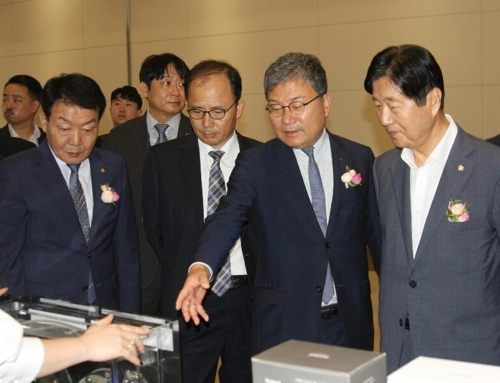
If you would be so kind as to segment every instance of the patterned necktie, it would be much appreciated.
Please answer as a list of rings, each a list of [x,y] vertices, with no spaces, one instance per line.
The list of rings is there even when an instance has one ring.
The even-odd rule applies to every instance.
[[[90,232],[90,225],[87,207],[85,197],[82,186],[79,180],[78,175],[80,164],[67,164],[71,171],[69,183],[69,190],[72,197],[86,243],[88,244]],[[95,301],[96,297],[95,288],[93,281],[91,269],[89,270],[89,274],[87,296],[88,303],[91,304]]]
[[[164,142],[167,141],[167,138],[165,133],[167,129],[170,126],[167,124],[162,124],[158,123],[153,127],[157,130],[158,134],[158,138],[155,144],[156,145]]]
[[[207,207],[207,217],[215,212],[221,197],[226,194],[225,184],[223,174],[220,165],[220,161],[225,152],[218,150],[207,153],[214,159],[210,170],[209,181]],[[221,296],[228,290],[231,280],[231,275],[230,258],[228,254],[223,265],[216,277],[213,285],[212,290],[216,295]]]
[[[320,173],[314,157],[314,147],[306,148],[302,151],[309,157],[308,168],[308,173],[311,192],[311,201],[316,217],[324,236],[326,236],[327,226],[326,211],[325,196]],[[328,263],[322,299],[323,303],[328,304],[336,294],[329,264]]]

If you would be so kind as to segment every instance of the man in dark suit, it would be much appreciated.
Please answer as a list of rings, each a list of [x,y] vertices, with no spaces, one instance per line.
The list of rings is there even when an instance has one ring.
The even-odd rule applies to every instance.
[[[140,283],[138,245],[134,211],[125,163],[122,158],[114,153],[93,148],[98,134],[99,122],[105,109],[105,98],[96,82],[84,75],[71,74],[50,79],[43,89],[41,122],[47,137],[38,148],[23,152],[0,162],[0,265],[0,284],[8,287],[13,296],[31,294],[83,304],[94,304],[130,312],[138,312],[140,308]]]
[[[38,111],[40,104],[40,99],[42,88],[39,82],[34,78],[28,75],[17,75],[10,78],[4,86],[2,108],[4,117],[8,123],[0,131],[1,136],[22,138],[33,143],[37,146],[44,140],[45,134],[35,123],[35,117]]]
[[[288,340],[293,339],[373,350],[373,325],[366,243],[369,244],[377,269],[379,264],[380,234],[372,177],[373,154],[370,148],[329,133],[324,126],[331,107],[325,70],[316,56],[299,53],[289,53],[277,59],[266,71],[264,85],[270,120],[277,138],[259,147],[240,154],[228,185],[228,194],[222,200],[216,213],[209,217],[198,242],[194,260],[204,264],[194,264],[176,303],[177,308],[182,309],[184,318],[199,323],[201,317],[208,322],[209,317],[200,302],[210,285],[211,270],[219,270],[225,256],[247,221],[253,226],[256,237],[256,271],[253,289],[253,351],[258,352]]]
[[[36,145],[28,141],[19,138],[0,136],[0,161],[11,155],[15,154],[24,150],[36,147]]]
[[[444,113],[444,83],[441,69],[432,54],[425,48],[414,45],[391,46],[376,54],[369,67],[365,81],[365,90],[372,95],[378,118],[396,147],[375,160],[374,176],[383,235],[383,248],[380,283],[380,304],[381,348],[387,354],[388,372],[393,371],[418,356],[426,356],[480,363],[500,365],[500,153],[498,148],[468,134],[454,122],[451,116]]]
[[[183,60],[170,53],[148,56],[142,64],[140,72],[140,90],[143,96],[148,99],[149,107],[145,114],[129,121],[112,129],[109,134],[101,138],[101,147],[119,153],[125,158],[130,179],[135,207],[139,239],[141,266],[142,296],[142,313],[149,315],[160,315],[160,265],[154,252],[146,237],[142,223],[142,171],[146,156],[151,147],[158,143],[184,136],[192,133],[191,125],[188,118],[181,113],[186,103],[184,88],[184,81],[188,74],[189,69]]]
[[[175,301],[187,274],[195,244],[207,215],[211,210],[210,193],[212,168],[217,165],[211,154],[221,151],[220,165],[224,181],[228,180],[239,152],[260,145],[260,143],[235,132],[236,123],[242,114],[245,102],[241,100],[242,82],[238,71],[227,63],[211,60],[201,62],[192,68],[186,82],[186,89],[190,118],[196,135],[187,136],[153,147],[147,157],[144,168],[143,195],[143,217],[147,235],[162,265],[162,316],[175,319],[180,316],[175,308]],[[237,240],[230,253],[231,265],[231,287],[221,296],[210,290],[206,296],[204,304],[211,317],[210,325],[204,322],[197,326],[180,321],[181,356],[183,381],[195,383],[214,382],[219,356],[223,362],[218,374],[220,382],[251,382],[251,322],[249,274],[253,273],[248,246],[248,233],[244,233],[242,241]]]

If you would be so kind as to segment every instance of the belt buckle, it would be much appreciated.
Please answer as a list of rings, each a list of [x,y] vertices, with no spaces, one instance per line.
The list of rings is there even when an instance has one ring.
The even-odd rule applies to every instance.
[[[334,317],[338,316],[339,312],[338,311],[338,304],[337,304],[327,307],[323,307],[320,312],[320,320],[324,321]]]

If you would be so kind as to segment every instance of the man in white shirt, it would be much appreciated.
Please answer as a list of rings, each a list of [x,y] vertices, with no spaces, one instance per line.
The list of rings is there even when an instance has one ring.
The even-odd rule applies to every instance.
[[[162,265],[162,316],[175,319],[179,316],[175,308],[175,300],[181,288],[191,262],[191,255],[206,217],[215,210],[219,197],[225,193],[225,188],[240,152],[261,144],[235,132],[236,122],[242,115],[245,101],[241,100],[242,83],[238,70],[225,62],[207,60],[195,65],[190,72],[186,84],[188,111],[195,134],[154,146],[149,153],[145,163],[143,187],[143,214],[146,233]],[[214,382],[219,356],[222,361],[219,377],[220,382],[251,382],[251,338],[250,281],[253,271],[249,231],[232,243],[232,248],[226,255],[231,262],[227,270],[229,288],[224,292],[211,291],[207,296],[205,302],[213,320],[209,325],[203,323],[198,326],[180,321],[180,343],[183,381],[195,383]]]
[[[42,88],[39,82],[34,78],[28,75],[17,75],[10,78],[4,86],[2,107],[3,115],[8,124],[0,129],[0,135],[20,138],[29,141],[38,146],[45,139],[45,133],[35,124],[35,118],[40,106],[40,100]]]
[[[372,97],[378,118],[396,147],[376,159],[374,167],[376,188],[383,236],[383,248],[380,283],[380,306],[381,350],[387,353],[388,373],[393,371],[418,356],[426,356],[480,363],[500,365],[500,152],[498,148],[468,134],[444,111],[445,90],[442,72],[433,55],[425,48],[414,45],[391,46],[376,54],[369,67],[365,81],[365,89]]]

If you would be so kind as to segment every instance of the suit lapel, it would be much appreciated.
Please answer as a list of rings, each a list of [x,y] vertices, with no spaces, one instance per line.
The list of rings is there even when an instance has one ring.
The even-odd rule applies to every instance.
[[[147,113],[144,113],[140,118],[139,124],[140,126],[136,129],[131,129],[132,134],[134,138],[135,143],[137,147],[137,150],[142,162],[144,162],[148,151],[150,147],[149,136],[147,124]]]
[[[409,264],[413,265],[414,261],[413,254],[411,220],[411,208],[410,175],[410,170],[407,164],[399,157],[393,164],[391,170],[393,189],[402,230],[404,243]]]
[[[345,187],[344,183],[342,183],[341,178],[342,174],[346,172],[346,166],[350,165],[349,155],[339,141],[333,135],[328,132],[328,135],[331,149],[332,161],[334,191],[331,201],[326,201],[326,203],[331,203],[330,214],[328,222],[327,237],[331,235],[331,231],[334,225],[335,217],[339,217],[340,201],[340,191],[344,189]]]
[[[276,144],[275,149],[276,157],[276,161],[279,171],[278,179],[282,181],[278,183],[282,185],[287,185],[286,189],[290,196],[291,201],[294,201],[289,205],[296,207],[295,211],[299,216],[301,221],[309,221],[309,225],[316,228],[317,233],[323,237],[323,234],[315,214],[302,177],[293,149],[280,142],[279,140],[275,139]]]
[[[181,172],[186,191],[188,195],[188,200],[192,202],[194,215],[195,215],[196,221],[202,224],[204,222],[203,201],[203,197],[201,181],[200,159],[198,141],[197,137],[193,135],[194,136],[188,138],[182,145],[177,162]]]
[[[73,224],[82,234],[82,241],[85,241],[73,200],[69,191],[68,186],[65,181],[60,169],[48,145],[47,140],[44,140],[37,149],[34,149],[39,151],[39,158],[34,166],[38,169],[35,173],[40,175],[40,182],[44,191],[52,195],[54,201],[58,201],[56,204],[61,213],[67,220],[69,225]]]
[[[110,187],[117,186],[112,184],[107,173],[107,168],[99,153],[93,150],[89,157],[91,176],[93,199],[94,203],[90,234],[89,247],[92,245],[99,230],[99,226],[102,224],[106,210],[103,206],[101,199],[102,190],[101,189],[101,185],[109,184]]]
[[[458,128],[458,133],[445,166],[433,200],[430,209],[424,228],[415,259],[417,262],[425,250],[432,242],[432,238],[438,232],[440,226],[448,224],[447,218],[445,213],[450,200],[455,199],[460,199],[461,192],[468,179],[474,173],[474,164],[471,159],[474,148],[467,135],[461,128]]]

